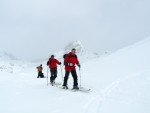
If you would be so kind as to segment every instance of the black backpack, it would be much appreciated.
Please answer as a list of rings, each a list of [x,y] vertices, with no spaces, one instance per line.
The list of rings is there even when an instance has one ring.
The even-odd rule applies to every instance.
[[[67,55],[69,54],[64,54],[63,57],[64,59],[68,57],[69,59],[72,58]],[[77,55],[75,55],[75,58],[77,58]]]
[[[72,56],[70,57],[69,58],[68,54],[64,54],[63,57],[64,59],[68,57],[69,60]],[[68,65],[67,62],[64,61],[64,65],[67,66]],[[77,55],[75,55],[75,58],[77,58]]]

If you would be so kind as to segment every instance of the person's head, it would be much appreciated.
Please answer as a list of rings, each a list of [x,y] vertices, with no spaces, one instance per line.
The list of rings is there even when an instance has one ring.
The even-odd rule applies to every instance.
[[[51,55],[51,58],[54,59],[54,55]]]
[[[72,54],[76,54],[76,49],[74,48],[71,50]]]

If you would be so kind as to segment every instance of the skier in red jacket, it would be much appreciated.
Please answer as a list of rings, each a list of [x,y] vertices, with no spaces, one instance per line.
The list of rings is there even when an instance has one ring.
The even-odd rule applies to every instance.
[[[50,81],[52,85],[54,83],[56,78],[57,78],[57,64],[61,65],[61,61],[60,63],[56,58],[55,60],[54,55],[51,55],[51,59],[50,57],[48,63],[47,61],[47,66],[49,66],[51,74]]]
[[[77,65],[80,69],[80,65],[76,54],[76,49],[72,49],[72,51],[64,56],[64,60],[65,70],[65,74],[63,86],[63,89],[68,89],[67,83],[70,72],[71,72],[74,82],[73,87],[73,89],[79,89],[78,84],[78,79],[76,71],[76,69],[75,65]]]

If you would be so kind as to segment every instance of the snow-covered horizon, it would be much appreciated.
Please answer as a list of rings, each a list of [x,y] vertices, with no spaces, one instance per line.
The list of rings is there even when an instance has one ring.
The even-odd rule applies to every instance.
[[[6,51],[0,51],[0,61],[16,60],[21,61],[27,62],[38,63],[42,62],[46,60],[53,54],[55,55],[55,57],[61,60],[62,60],[64,54],[68,53],[70,52],[72,48],[76,48],[77,50],[77,55],[82,59],[81,61],[85,62],[89,60],[91,60],[95,58],[102,57],[112,54],[113,54],[125,48],[130,47],[133,45],[143,42],[143,41],[148,39],[149,37],[142,40],[136,42],[132,44],[121,48],[115,51],[112,51],[114,52],[108,50],[107,52],[107,50],[100,53],[98,53],[95,51],[92,52],[92,51],[87,50],[84,46],[81,41],[77,40],[76,41],[72,41],[62,48],[62,50],[56,51],[53,53],[49,53],[49,55],[39,59],[40,58],[36,58],[33,60],[27,60],[19,58],[13,54],[10,53]],[[84,59],[85,57],[85,61]]]
[[[51,55],[53,55],[58,59],[61,61],[63,61],[63,55],[65,54],[69,54],[67,53],[71,52],[72,49],[75,48],[77,52],[77,56],[79,57],[81,63],[86,62],[89,60],[91,60],[97,58],[106,56],[112,53],[109,51],[102,52],[101,54],[97,53],[96,51],[92,52],[86,49],[82,43],[82,42],[78,40],[79,41],[72,41],[68,44],[65,46],[64,47],[62,50],[52,53],[47,56],[43,57],[45,58],[34,60],[33,62],[39,63],[42,62],[47,62],[45,61],[49,59]]]
[[[132,45],[121,48],[116,51],[112,53],[110,51],[106,51],[100,54],[99,54],[95,52],[91,52],[87,50],[86,49],[82,43],[82,42],[78,40],[79,41],[73,41],[68,44],[69,45],[64,46],[64,48],[63,49],[59,51],[54,53],[55,57],[62,62],[63,62],[63,55],[68,53],[70,52],[72,48],[76,48],[80,63],[85,63],[98,58],[98,59],[101,58],[118,53],[118,52],[123,50],[127,48],[131,48],[135,46],[136,45],[142,44],[143,43],[150,39],[150,37],[148,37],[144,39],[133,44]],[[1,65],[0,65],[1,67],[0,68],[1,72],[8,72],[13,73],[13,68],[15,68],[14,65],[18,65],[19,68],[20,66],[20,70],[25,67],[32,66],[36,66],[42,64],[45,66],[47,61],[49,58],[53,53],[46,57],[41,59],[37,59],[32,61],[28,61],[20,59],[18,59],[15,55],[8,53],[5,51],[0,51],[0,61]]]
[[[20,59],[19,59],[14,55],[11,54],[4,51],[5,52],[0,52],[0,71],[3,72],[7,72],[11,73],[18,72],[17,70],[25,70],[23,69],[26,67],[33,66],[33,64],[36,68],[37,65],[43,64],[45,66],[47,61],[52,54],[48,55],[50,56],[45,56],[44,58],[40,59],[36,59],[32,61],[27,61]],[[81,41],[73,41],[71,42],[64,47],[63,49],[58,52],[54,53],[55,57],[62,62],[63,62],[63,55],[71,51],[72,48],[76,48],[77,50],[77,54],[79,58],[81,63],[86,62],[89,60],[104,56],[111,54],[108,52],[103,53],[99,54],[95,52],[91,52],[87,51]],[[16,70],[15,70],[16,68],[18,69]]]

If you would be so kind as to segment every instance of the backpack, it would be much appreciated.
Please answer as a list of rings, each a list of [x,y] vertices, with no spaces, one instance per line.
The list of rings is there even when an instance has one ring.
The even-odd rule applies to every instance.
[[[64,54],[63,57],[64,59],[68,57],[68,54]]]
[[[68,58],[68,60],[73,56],[69,57],[68,54],[64,54],[63,56],[64,60],[64,64],[65,66],[69,65],[65,62],[65,58]],[[75,58],[77,58],[77,55],[75,55]]]
[[[68,57],[69,59],[72,58],[67,55],[69,54],[64,54],[63,57],[64,59]],[[75,58],[77,58],[77,55],[75,55]]]

